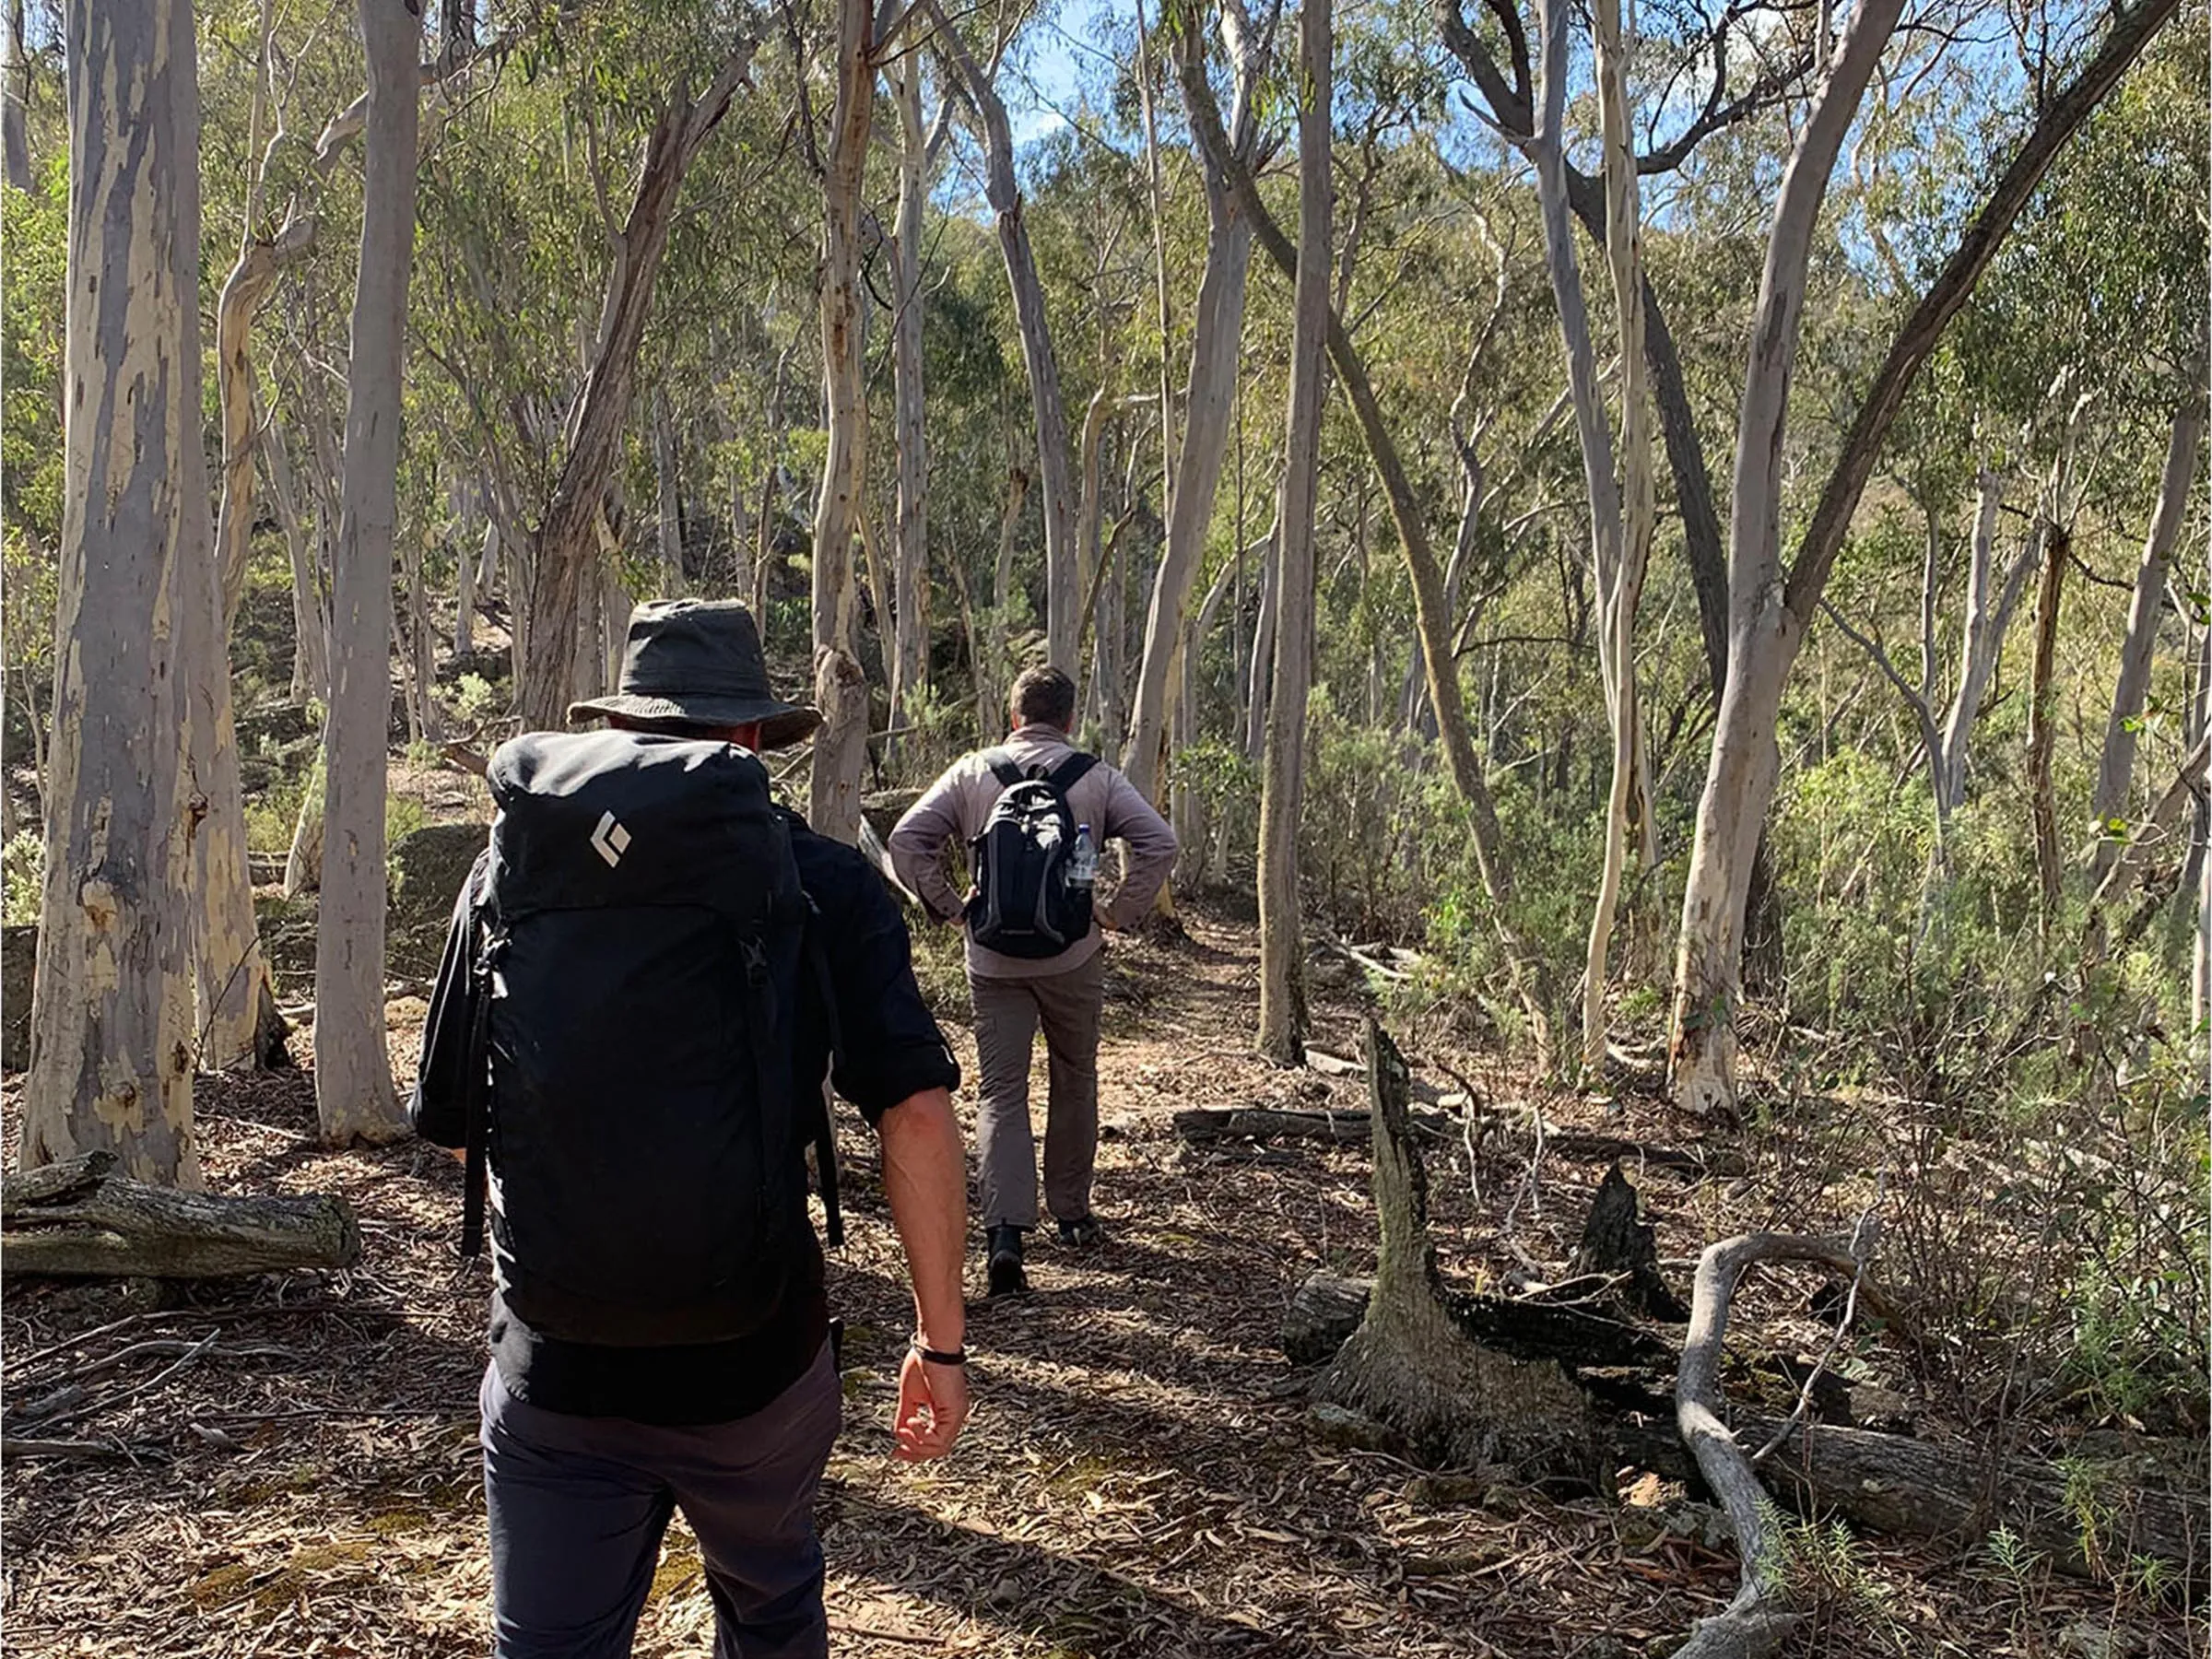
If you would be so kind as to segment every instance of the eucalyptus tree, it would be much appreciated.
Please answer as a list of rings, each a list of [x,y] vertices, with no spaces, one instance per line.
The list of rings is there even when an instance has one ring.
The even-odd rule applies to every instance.
[[[1599,370],[1572,240],[1565,176],[1565,115],[1571,26],[1564,0],[1547,0],[1540,11],[1542,53],[1536,127],[1528,143],[1541,204],[1550,283],[1557,307],[1589,504],[1593,574],[1597,595],[1599,674],[1612,734],[1612,780],[1606,818],[1604,863],[1589,932],[1583,986],[1581,1061],[1587,1076],[1606,1061],[1607,956],[1633,826],[1641,830],[1641,864],[1656,862],[1635,659],[1635,625],[1653,532],[1654,505],[1646,382],[1641,223],[1627,73],[1634,38],[1625,33],[1618,0],[1599,0],[1593,16],[1603,148],[1605,253],[1612,280],[1622,374],[1618,472],[1599,387]]]
[[[521,663],[517,701],[526,727],[556,728],[563,723],[575,672],[573,649],[586,585],[599,580],[599,540],[609,485],[619,457],[633,395],[636,359],[652,308],[654,286],[684,177],[748,76],[754,42],[745,38],[724,45],[696,96],[687,68],[680,68],[655,109],[641,146],[629,206],[618,223],[597,168],[598,209],[609,263],[597,321],[591,333],[582,380],[561,424],[563,457],[542,515],[530,534],[527,571],[528,627],[536,640]]]
[[[1175,670],[1182,659],[1185,616],[1211,524],[1227,444],[1241,354],[1253,229],[1226,172],[1201,145],[1199,150],[1206,211],[1206,263],[1194,312],[1191,352],[1182,392],[1182,439],[1169,502],[1166,546],[1152,587],[1130,717],[1124,771],[1141,793],[1156,798]],[[1218,27],[1230,72],[1230,98],[1225,142],[1236,164],[1250,171],[1260,138],[1259,104],[1277,9],[1272,3],[1256,19],[1243,0],[1223,0]],[[1183,81],[1206,76],[1205,33],[1199,6],[1179,0],[1173,33]]]
[[[1368,454],[1382,481],[1390,516],[1411,582],[1429,688],[1453,783],[1468,808],[1470,838],[1507,966],[1539,1054],[1549,1059],[1552,994],[1548,968],[1515,926],[1513,881],[1492,794],[1469,734],[1452,643],[1442,581],[1420,503],[1374,392],[1363,358],[1332,303],[1325,320],[1328,357],[1353,408]],[[1256,240],[1283,275],[1295,282],[1299,257],[1229,143],[1217,100],[1200,65],[1185,60],[1181,77],[1194,137],[1211,165],[1221,171],[1253,226]]]
[[[28,95],[30,69],[26,32],[26,0],[7,0],[4,17],[0,17],[0,180],[14,189],[28,193],[33,186],[28,132]]]
[[[271,171],[291,140],[276,77],[275,6],[265,0],[260,12],[245,146],[249,169],[237,256],[221,288],[216,309],[216,355],[221,452],[220,496],[217,512],[215,614],[209,648],[195,653],[189,690],[189,764],[193,786],[204,804],[194,834],[194,881],[198,902],[194,953],[200,1064],[215,1069],[270,1065],[282,1053],[283,1029],[258,935],[247,857],[243,796],[236,736],[229,643],[247,580],[259,450],[252,336],[254,321],[283,273],[298,265],[315,241],[317,220],[291,193],[273,219],[269,210]]]
[[[1066,406],[1043,287],[1038,276],[1015,166],[1014,143],[1005,103],[989,73],[935,0],[927,0],[935,43],[947,73],[968,108],[983,153],[985,194],[994,216],[1018,326],[1035,418],[1037,483],[1043,526],[1047,653],[1051,661],[1076,674],[1080,578],[1076,556],[1077,499]]]
[[[809,821],[818,832],[846,842],[857,841],[869,711],[868,690],[860,653],[860,599],[852,547],[862,534],[868,444],[863,304],[861,200],[876,98],[879,29],[891,20],[888,0],[880,14],[870,0],[835,0],[832,74],[835,94],[822,170],[824,227],[818,287],[824,365],[826,447],[814,521],[811,609],[816,701],[825,718],[811,756]]]
[[[213,557],[201,432],[199,109],[193,10],[187,0],[72,0],[64,12],[69,124],[64,512],[40,939],[33,996],[31,1071],[24,1092],[21,1161],[28,1168],[95,1148],[112,1151],[134,1176],[195,1187],[201,1177],[192,1114],[190,819],[183,784],[183,654],[206,641],[192,613],[212,609]]]
[[[1277,614],[1272,667],[1273,685],[1263,763],[1258,890],[1262,942],[1258,1047],[1279,1065],[1301,1064],[1308,1029],[1298,872],[1298,829],[1302,808],[1308,700],[1314,658],[1314,523],[1322,409],[1325,384],[1324,336],[1331,310],[1334,182],[1331,120],[1334,58],[1330,0],[1302,0],[1300,36],[1300,226],[1289,396],[1277,529]]]
[[[315,989],[315,1085],[321,1131],[328,1144],[388,1141],[406,1132],[394,1088],[386,1038],[383,984],[386,930],[386,737],[391,695],[392,586],[407,300],[414,241],[421,29],[417,15],[390,0],[360,0],[359,19],[367,66],[359,259],[348,352],[343,496],[333,560],[333,660],[326,734]]]
[[[1743,925],[1754,853],[1777,782],[1776,718],[1789,674],[1904,394],[2059,151],[2173,11],[2172,0],[2143,0],[2111,14],[2101,38],[2056,92],[2043,101],[1895,335],[1855,414],[1786,571],[1781,547],[1783,441],[1810,243],[1835,158],[1855,119],[1860,99],[1902,13],[1901,0],[1861,0],[1828,56],[1827,75],[1806,114],[1776,198],[1738,420],[1730,526],[1731,653],[1685,889],[1671,1042],[1674,1091],[1681,1106],[1697,1112],[1733,1108]]]

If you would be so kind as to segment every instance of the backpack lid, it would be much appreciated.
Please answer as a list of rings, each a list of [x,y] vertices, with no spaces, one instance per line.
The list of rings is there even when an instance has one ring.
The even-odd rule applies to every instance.
[[[530,732],[500,747],[487,771],[498,812],[492,830],[495,901],[510,916],[535,910],[686,904],[719,909],[752,928],[801,902],[785,827],[771,804],[768,775],[758,757],[734,745],[617,730],[571,734]]]

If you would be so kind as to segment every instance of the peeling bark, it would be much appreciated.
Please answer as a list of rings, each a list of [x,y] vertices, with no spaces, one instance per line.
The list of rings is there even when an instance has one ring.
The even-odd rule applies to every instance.
[[[197,60],[191,6],[182,0],[70,0],[65,10],[70,175],[65,363],[68,407],[45,859],[20,1160],[26,1170],[92,1150],[112,1151],[134,1177],[191,1187],[201,1182],[192,1119],[191,834],[182,771],[185,711],[178,680],[198,629],[213,624],[215,576],[201,427]]]
[[[873,19],[868,0],[838,0],[834,106],[824,178],[825,232],[818,282],[825,381],[827,444],[814,520],[811,622],[818,706],[825,719],[811,754],[808,821],[817,832],[851,845],[858,840],[867,722],[865,685],[860,665],[860,606],[853,546],[859,533],[868,441],[860,265],[860,209],[875,92]]]

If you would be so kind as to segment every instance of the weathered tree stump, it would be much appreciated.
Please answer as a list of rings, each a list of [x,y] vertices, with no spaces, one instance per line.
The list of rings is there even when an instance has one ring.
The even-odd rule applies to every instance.
[[[1602,1473],[1590,1402],[1555,1359],[1521,1359],[1484,1342],[1447,1297],[1427,1227],[1427,1178],[1407,1122],[1411,1083],[1404,1059],[1380,1026],[1370,1021],[1369,1033],[1374,1191],[1381,1230],[1377,1277],[1363,1321],[1316,1382],[1317,1397],[1363,1412],[1397,1429],[1423,1456],[1465,1465],[1507,1463],[1532,1474],[1568,1473],[1594,1482]]]
[[[0,1191],[0,1273],[10,1278],[24,1276],[182,1278],[231,1277],[285,1269],[346,1267],[359,1260],[360,1236],[351,1206],[340,1195],[222,1196],[151,1185],[115,1174],[113,1155],[99,1151],[8,1176]]]
[[[1623,1275],[1617,1297],[1620,1305],[1665,1324],[1683,1324],[1689,1319],[1689,1312],[1674,1294],[1658,1267],[1654,1230],[1640,1218],[1638,1194],[1617,1161],[1612,1164],[1595,1194],[1571,1270],[1578,1275]]]

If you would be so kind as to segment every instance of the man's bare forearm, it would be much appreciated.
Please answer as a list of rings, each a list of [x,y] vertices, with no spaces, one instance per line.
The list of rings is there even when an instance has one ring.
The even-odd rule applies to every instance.
[[[913,1095],[885,1113],[879,1124],[886,1195],[908,1260],[914,1293],[918,1331],[931,1348],[958,1349],[964,1342],[964,1305],[961,1279],[966,1218],[966,1182],[963,1149],[948,1091],[937,1088]]]

